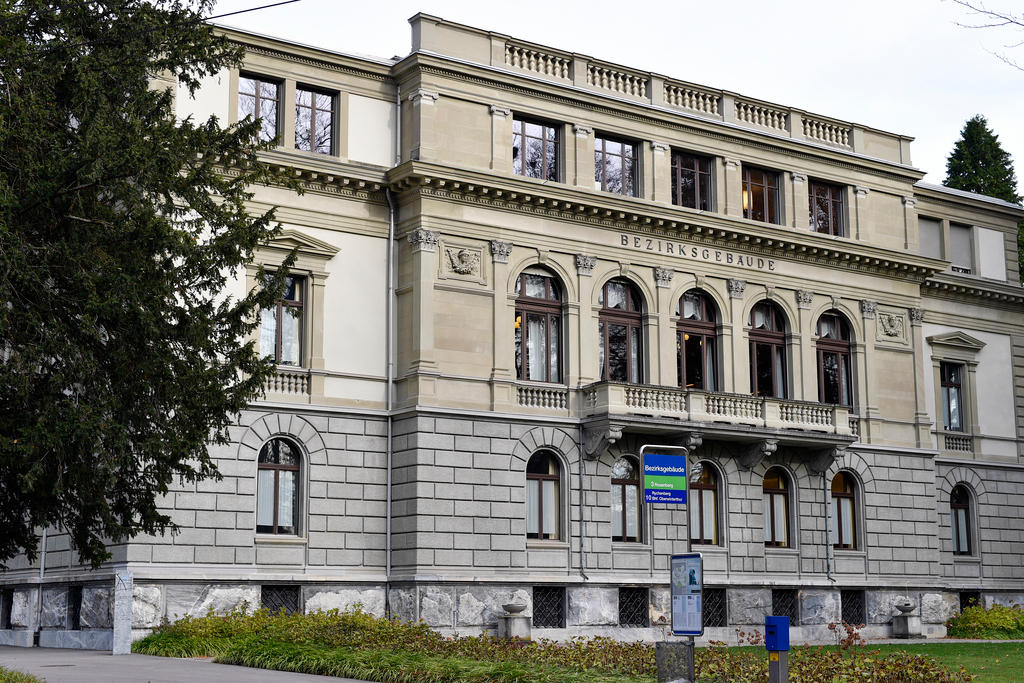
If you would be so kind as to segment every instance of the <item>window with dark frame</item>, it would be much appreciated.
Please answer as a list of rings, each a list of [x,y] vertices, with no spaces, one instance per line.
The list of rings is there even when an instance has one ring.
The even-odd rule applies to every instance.
[[[678,151],[673,151],[671,160],[672,204],[705,211],[712,211],[712,159]]]
[[[707,627],[724,627],[728,626],[727,594],[725,588],[708,588],[704,587],[702,596],[703,600],[704,624]]]
[[[832,510],[832,537],[833,547],[839,549],[856,549],[856,525],[855,484],[851,475],[843,472],[838,472],[833,479],[831,486]]]
[[[601,380],[637,384],[643,381],[642,345],[643,305],[642,298],[634,285],[624,280],[611,280],[603,286],[599,299],[601,310],[599,314],[599,359]]]
[[[717,390],[717,344],[716,337],[717,321],[716,310],[707,294],[699,290],[691,290],[683,294],[679,302],[679,317],[676,334],[677,377],[680,387],[712,391]]]
[[[639,467],[631,457],[624,457],[614,462],[611,473],[611,501],[612,541],[642,542],[641,521],[641,507]]]
[[[334,140],[336,96],[330,93],[300,87],[296,87],[295,149],[329,155],[334,153]]]
[[[789,492],[788,477],[780,468],[772,467],[765,473],[763,480],[763,509],[765,546],[772,547],[790,547],[789,510]]]
[[[285,280],[285,287],[282,296],[274,306],[262,311],[259,334],[259,346],[261,355],[273,358],[277,365],[299,366],[302,362],[302,319],[305,279],[300,277],[288,276]]]
[[[645,587],[619,587],[618,594],[619,625],[629,627],[648,627],[650,623],[649,589]]]
[[[289,440],[281,438],[273,438],[264,445],[258,455],[257,506],[256,531],[260,533],[284,535],[298,535],[299,529],[300,466],[301,458],[299,448]]]
[[[769,301],[762,301],[754,306],[750,314],[749,325],[751,393],[756,396],[779,398],[788,398],[787,382],[786,341],[786,321],[784,315],[777,305]]]
[[[742,204],[744,218],[776,224],[780,223],[779,212],[779,174],[775,172],[744,166],[743,171]]]
[[[960,609],[961,612],[968,607],[979,607],[982,603],[982,596],[980,591],[960,591],[958,596]]]
[[[66,622],[68,630],[81,630],[81,624],[82,590],[82,585],[68,586],[67,597],[67,617]]]
[[[515,359],[517,379],[557,383],[562,381],[560,366],[561,360],[561,335],[562,313],[561,289],[553,277],[541,273],[526,271],[517,278],[515,287],[516,301],[514,329],[515,335]]]
[[[838,186],[816,181],[809,181],[809,221],[810,229],[814,232],[836,236],[845,236],[844,209],[844,188]]]
[[[971,497],[967,488],[962,485],[957,485],[952,490],[950,496],[951,521],[953,545],[953,554],[958,555],[970,555],[972,551],[971,514],[970,505]]]
[[[565,628],[565,587],[535,586],[533,590],[533,612],[532,627],[537,628]]]
[[[819,401],[823,403],[850,406],[852,401],[851,340],[850,327],[844,316],[833,310],[823,314],[819,319],[817,327],[818,339],[816,345],[819,394]]]
[[[962,364],[946,362],[940,362],[940,376],[943,416],[943,428],[948,431],[965,431],[965,427],[962,396],[963,397],[962,385],[964,368]]]
[[[0,590],[0,629],[8,630],[13,628],[12,620],[13,604],[13,597],[14,591],[11,589]]]
[[[261,127],[258,138],[262,141],[273,141],[278,138],[279,122],[279,101],[280,83],[257,76],[240,75],[239,80],[238,107],[238,119],[241,120],[248,116],[261,120]]]
[[[718,545],[718,478],[713,466],[707,463],[702,463],[702,468],[699,475],[695,480],[691,480],[688,485],[690,489],[690,499],[688,503],[691,543],[703,545]]]
[[[597,136],[595,140],[595,189],[628,196],[637,196],[637,178],[636,147],[633,143]]]
[[[513,170],[515,174],[550,181],[558,181],[559,149],[559,131],[555,126],[541,122],[518,118],[513,119]]]
[[[841,619],[848,624],[855,625],[866,624],[865,595],[865,591],[860,589],[845,589],[840,591],[841,595]]]
[[[526,472],[527,538],[536,539],[560,539],[560,508],[561,470],[557,457],[549,451],[542,450],[533,454],[528,462]]]

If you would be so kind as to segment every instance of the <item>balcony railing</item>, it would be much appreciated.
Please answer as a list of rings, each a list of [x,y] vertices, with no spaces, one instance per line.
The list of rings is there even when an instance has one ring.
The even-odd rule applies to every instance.
[[[822,432],[849,436],[853,435],[848,407],[737,394],[699,391],[662,387],[602,382],[583,388],[582,416],[606,415],[639,416],[716,423],[724,423],[772,429],[791,429]]]
[[[285,396],[293,398],[307,398],[310,393],[310,373],[309,369],[278,366],[274,374],[264,384],[265,393],[267,398]]]

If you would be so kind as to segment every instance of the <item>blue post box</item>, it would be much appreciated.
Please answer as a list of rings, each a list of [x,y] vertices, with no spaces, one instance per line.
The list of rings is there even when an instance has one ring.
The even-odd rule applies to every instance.
[[[790,650],[789,637],[789,618],[785,616],[766,616],[765,627],[765,644],[766,650],[775,652],[786,651]]]

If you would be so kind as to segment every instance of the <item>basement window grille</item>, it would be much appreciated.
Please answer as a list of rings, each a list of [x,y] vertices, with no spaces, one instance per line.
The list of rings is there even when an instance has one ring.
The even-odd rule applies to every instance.
[[[565,628],[565,587],[533,587],[533,626],[537,628]]]
[[[726,589],[722,588],[705,588],[703,591],[703,601],[704,623],[705,627],[725,627],[728,625],[727,616],[727,606]]]
[[[798,592],[794,589],[772,589],[772,614],[775,616],[785,616],[789,618],[790,626],[799,624],[798,601]]]
[[[81,630],[82,586],[69,586],[67,594],[67,630]]]
[[[865,594],[863,590],[841,590],[841,619],[848,624],[857,625],[866,623],[865,612]]]
[[[620,626],[641,627],[649,627],[649,596],[647,587],[620,587],[618,591],[619,621]]]
[[[295,585],[265,585],[261,587],[261,604],[265,608],[272,614],[276,614],[282,611],[289,614],[299,612],[299,587]]]
[[[982,604],[981,591],[961,591],[959,594],[960,609],[962,612],[965,608],[973,606],[979,606]]]

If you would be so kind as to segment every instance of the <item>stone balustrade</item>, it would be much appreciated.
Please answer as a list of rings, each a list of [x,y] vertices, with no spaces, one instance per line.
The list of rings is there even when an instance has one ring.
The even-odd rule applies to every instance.
[[[308,369],[278,366],[275,372],[264,384],[264,389],[267,396],[276,395],[284,395],[290,397],[308,397],[310,393],[310,373]]]
[[[970,436],[962,434],[945,433],[943,436],[943,446],[946,451],[969,453],[973,452],[973,440]]]
[[[551,387],[540,385],[531,385],[523,384],[516,387],[518,404],[522,408],[545,409],[563,411],[567,409],[569,393],[566,387]]]

